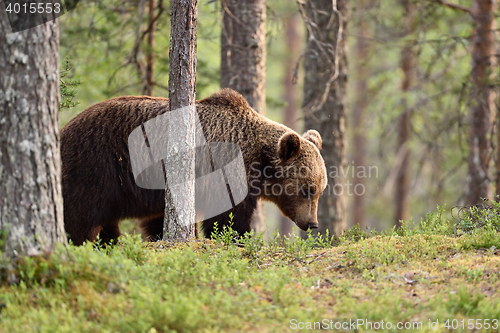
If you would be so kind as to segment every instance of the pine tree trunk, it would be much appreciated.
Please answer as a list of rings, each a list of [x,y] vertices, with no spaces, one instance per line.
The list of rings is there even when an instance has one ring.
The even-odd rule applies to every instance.
[[[221,0],[222,27],[221,36],[221,88],[230,88],[242,94],[252,108],[261,114],[265,114],[266,42],[266,0],[248,0],[244,1],[232,0]],[[262,202],[259,201],[257,208],[252,218],[252,228],[258,232],[265,231],[265,226]]]
[[[156,0],[149,0],[148,3],[149,10],[148,19],[148,27],[150,27],[150,30],[147,35],[147,39],[146,60],[145,77],[145,81],[143,85],[142,92],[144,95],[153,96],[154,84],[154,58],[155,38],[156,22],[154,21],[155,15],[156,4]]]
[[[0,186],[0,231],[6,235],[5,252],[10,257],[20,254],[35,255],[52,250],[57,242],[66,242],[63,220],[63,207],[61,187],[61,176],[58,115],[59,107],[59,29],[57,20],[16,33],[10,33],[9,21],[4,10],[0,12]]]
[[[185,239],[194,237],[195,217],[195,156],[194,152],[195,142],[195,120],[197,116],[195,106],[196,58],[196,46],[197,0],[172,0],[171,6],[170,70],[169,75],[169,102],[170,112],[176,112],[183,107],[182,118],[176,120],[175,126],[169,126],[169,138],[175,138],[175,148],[169,140],[169,150],[176,159],[169,158],[165,159],[165,169],[167,177],[167,187],[164,229],[163,235],[164,239]],[[181,178],[183,182],[174,186],[173,181],[178,182]],[[180,150],[183,154],[177,154]]]
[[[347,54],[348,50],[347,37],[347,20],[349,0],[311,0],[306,2],[298,2],[307,28],[307,42],[304,60],[305,74],[303,108],[305,121],[305,129],[316,129],[321,134],[323,141],[323,148],[321,152],[326,164],[328,175],[328,187],[319,199],[318,213],[319,228],[315,232],[325,233],[327,229],[339,236],[346,227],[346,183],[341,171],[346,167],[346,141],[347,87],[348,69]]]
[[[401,225],[401,221],[405,221],[409,219],[409,207],[408,198],[410,186],[409,162],[410,156],[410,152],[407,143],[410,137],[411,125],[411,111],[406,104],[406,99],[403,98],[404,111],[399,116],[397,127],[397,158],[402,159],[396,176],[395,185],[394,201],[395,205],[395,224],[398,229]],[[404,74],[402,85],[403,94],[409,92],[414,80],[415,62],[415,52],[412,45],[405,45],[401,54],[401,68]],[[407,36],[415,32],[413,27],[415,16],[414,4],[409,0],[402,0],[402,4],[404,8],[405,32]]]
[[[494,15],[497,9],[497,0],[475,0],[472,9],[472,14],[475,24],[475,29],[472,41],[472,71],[473,93],[469,116],[469,142],[468,173],[466,181],[465,200],[465,205],[473,205],[481,202],[481,198],[492,199],[491,181],[492,177],[490,167],[492,152],[489,139],[492,128],[495,109],[495,95],[490,83],[494,78],[494,69],[496,65],[496,57],[495,32],[496,27]],[[500,177],[497,173],[497,182]]]
[[[366,115],[366,109],[369,103],[369,93],[367,84],[369,76],[369,70],[366,63],[368,60],[369,47],[368,38],[368,30],[365,22],[360,22],[357,29],[356,58],[357,56],[356,75],[356,98],[353,112],[352,113],[353,146],[353,167],[365,167],[366,145],[367,140],[366,135],[366,128],[367,124],[365,119]],[[365,186],[365,178],[359,178],[355,177],[353,183],[353,224],[363,228],[365,224],[365,202],[364,198]]]
[[[287,17],[285,21],[287,53],[287,57],[284,61],[285,65],[285,73],[283,82],[284,88],[284,97],[287,104],[284,110],[284,125],[294,130],[297,130],[297,124],[296,123],[298,106],[297,99],[297,87],[294,83],[294,75],[295,65],[300,53],[300,40],[298,30],[299,19],[298,15],[294,14]],[[280,235],[288,235],[292,233],[294,223],[287,217],[281,214],[280,219]]]

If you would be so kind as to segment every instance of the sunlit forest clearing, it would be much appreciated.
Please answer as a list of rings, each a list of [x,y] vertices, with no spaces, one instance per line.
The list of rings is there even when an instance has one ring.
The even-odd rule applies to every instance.
[[[346,105],[345,160],[336,167],[343,179],[346,210],[345,221],[347,227],[358,224],[379,230],[391,228],[398,220],[419,219],[439,205],[446,204],[450,207],[473,204],[464,197],[467,174],[469,110],[475,103],[472,76],[471,43],[475,27],[466,12],[449,8],[432,1],[409,1],[409,9],[389,1],[349,3],[348,30],[346,42],[349,46],[347,84],[344,98]],[[142,94],[143,79],[132,61],[137,29],[137,9],[134,3],[126,3],[123,10],[116,10],[119,2],[80,3],[76,9],[61,17],[61,62],[70,59],[72,68],[68,76],[83,82],[77,86],[76,107],[61,110],[59,123],[63,126],[73,117],[93,104],[114,96]],[[302,112],[304,84],[304,51],[307,47],[307,32],[296,2],[282,0],[267,3],[266,34],[266,71],[265,84],[266,116],[301,132],[312,126],[305,126]],[[220,89],[221,44],[220,2],[199,3],[196,95],[199,100]],[[164,3],[165,10],[158,20],[155,42],[154,96],[168,96],[168,49],[170,34],[170,23],[166,14],[169,3]],[[283,224],[287,233],[291,231],[291,222],[280,222],[281,214],[271,205],[266,205],[266,229],[269,236]],[[401,128],[410,128],[405,148],[401,150]],[[401,126],[401,115],[411,113],[411,125]],[[139,62],[144,61],[148,45],[139,50]],[[492,74],[490,87],[496,91],[498,76]],[[404,67],[403,59],[410,49],[413,56]],[[405,164],[403,182],[399,181],[401,166]],[[409,159],[401,165],[406,149]],[[405,10],[412,10],[409,23]],[[148,26],[144,12],[143,31]],[[464,1],[461,6],[471,5],[473,1]],[[369,168],[377,171],[358,173]]]

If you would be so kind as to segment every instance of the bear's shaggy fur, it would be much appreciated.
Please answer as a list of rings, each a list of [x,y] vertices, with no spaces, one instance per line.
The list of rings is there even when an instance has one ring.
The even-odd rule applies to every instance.
[[[62,187],[64,202],[64,213],[65,229],[74,244],[81,244],[85,241],[95,241],[98,235],[105,243],[120,236],[119,222],[126,218],[138,218],[145,234],[151,240],[161,237],[165,204],[164,200],[165,192],[161,190],[149,190],[137,187],[132,172],[128,146],[128,137],[133,130],[145,122],[169,110],[168,99],[164,98],[142,96],[138,97],[126,96],[111,99],[94,105],[77,116],[61,130]],[[228,142],[237,144],[241,149],[249,183],[249,195],[231,211],[235,215],[233,228],[241,234],[250,230],[250,220],[258,198],[272,201],[302,229],[317,227],[316,211],[319,194],[326,188],[326,170],[320,152],[321,138],[316,131],[308,131],[302,136],[282,125],[268,119],[254,111],[240,94],[227,88],[209,97],[198,101],[196,107],[206,140],[210,142]],[[292,195],[275,195],[269,186],[277,183],[281,186],[314,186],[317,190],[313,194],[295,190]],[[206,236],[210,237],[215,221],[219,222],[219,227],[228,221],[229,211],[204,221],[202,226]],[[281,177],[274,172],[279,169],[294,170]],[[296,172],[298,167],[303,169],[301,176]]]

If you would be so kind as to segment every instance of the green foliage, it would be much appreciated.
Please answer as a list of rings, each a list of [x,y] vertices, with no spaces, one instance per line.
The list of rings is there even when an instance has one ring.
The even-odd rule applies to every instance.
[[[243,237],[239,239],[239,243],[242,244],[247,254],[250,258],[257,258],[259,252],[263,249],[265,244],[263,234],[255,234],[253,230],[249,233],[245,233]]]
[[[234,215],[230,214],[230,221],[219,234],[216,224],[211,238],[217,243],[224,244],[227,249],[232,243],[243,247],[249,257],[253,260],[260,258],[278,257],[285,262],[290,261],[303,262],[309,252],[315,249],[354,245],[347,249],[343,262],[346,265],[355,265],[358,269],[362,270],[380,265],[388,265],[398,262],[406,262],[408,258],[419,257],[432,257],[438,253],[437,248],[446,246],[442,241],[442,236],[449,237],[456,237],[457,242],[452,244],[466,250],[473,249],[495,249],[500,248],[500,231],[498,227],[498,215],[495,210],[500,208],[500,204],[494,203],[486,210],[479,211],[475,206],[461,218],[467,221],[460,221],[455,225],[446,219],[446,205],[438,206],[436,211],[427,213],[425,217],[417,224],[412,221],[402,221],[402,226],[397,230],[394,226],[390,232],[367,231],[361,230],[357,224],[339,236],[330,236],[328,230],[325,235],[313,236],[309,230],[306,240],[294,235],[282,237],[277,230],[269,240],[265,242],[262,234],[248,233],[241,237],[232,228]],[[470,237],[461,237],[464,233],[461,229],[465,224],[468,228]],[[355,244],[366,240],[366,246],[360,248]],[[371,246],[371,242],[376,242],[377,246]]]
[[[451,295],[446,304],[449,310],[453,313],[464,314],[462,315],[469,316],[474,315],[478,310],[478,308],[482,300],[485,298],[483,294],[477,291],[470,292],[465,287],[460,287],[456,292]]]
[[[421,220],[420,225],[416,229],[414,233],[416,234],[433,235],[453,236],[453,226],[445,217],[446,205],[440,206],[438,204],[436,212],[431,212],[426,214],[424,219]]]
[[[226,248],[231,244],[232,244],[237,240],[239,236],[238,232],[232,229],[233,224],[234,226],[234,222],[233,220],[234,216],[232,212],[229,215],[230,220],[229,220],[227,225],[223,225],[221,232],[218,231],[218,225],[216,221],[214,225],[214,229],[212,232],[211,237],[214,241],[222,243],[226,246]]]
[[[456,233],[459,235],[466,233],[471,234],[480,229],[490,229],[500,231],[500,203],[495,201],[484,200],[483,204],[469,207],[461,207],[459,214],[459,220],[456,227]]]
[[[82,83],[82,79],[74,79],[67,77],[70,72],[73,68],[70,63],[69,57],[67,58],[65,64],[65,68],[60,74],[60,88],[61,100],[59,109],[70,109],[76,106],[81,103],[78,101],[73,101],[76,96],[77,88]]]
[[[462,249],[490,249],[494,250],[496,249],[500,249],[500,233],[496,230],[488,226],[485,228],[479,229],[474,231],[471,235],[467,237],[463,236],[459,239]]]
[[[230,212],[228,225],[224,225],[222,231],[219,233],[217,224],[215,224],[214,229],[211,236],[215,243],[223,244],[227,248],[231,245],[239,246],[244,248],[246,255],[252,259],[257,261],[259,257],[273,257],[278,256],[285,261],[290,260],[303,261],[308,253],[314,248],[319,246],[324,247],[331,246],[331,239],[328,245],[323,236],[315,239],[309,230],[307,239],[303,239],[294,234],[287,236],[281,236],[277,229],[271,238],[265,243],[263,233],[255,234],[254,232],[246,233],[240,237],[238,233],[232,229],[234,216]]]
[[[132,260],[138,265],[143,265],[147,261],[148,257],[148,252],[141,243],[141,236],[138,234],[133,236],[125,237],[121,238],[119,243],[114,246],[105,246],[104,249],[109,255],[117,255],[121,256],[124,255],[128,259]]]

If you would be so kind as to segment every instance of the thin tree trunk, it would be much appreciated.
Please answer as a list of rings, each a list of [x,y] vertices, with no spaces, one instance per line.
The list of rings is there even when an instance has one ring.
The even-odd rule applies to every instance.
[[[175,126],[169,126],[169,149],[172,156],[176,156],[175,160],[167,157],[164,161],[167,178],[166,204],[164,226],[164,239],[190,238],[194,237],[195,217],[195,157],[194,153],[195,141],[195,121],[196,117],[195,98],[196,66],[196,48],[197,0],[172,0],[171,6],[170,70],[169,75],[169,105],[171,113],[178,112],[183,107],[181,117],[176,117]],[[175,138],[175,147],[171,144],[170,138]]]
[[[230,88],[239,92],[248,102],[251,107],[261,114],[265,114],[266,42],[266,0],[248,0],[244,1],[232,0],[221,0],[222,25],[221,32],[221,88]],[[255,231],[260,232],[265,230],[263,206],[260,200],[252,219],[252,226]]]
[[[298,106],[297,99],[297,87],[294,83],[294,75],[295,65],[300,53],[300,41],[298,29],[299,19],[298,14],[294,14],[287,17],[285,21],[286,36],[287,56],[284,61],[285,65],[285,73],[283,82],[284,88],[284,97],[287,104],[284,110],[284,125],[294,130],[297,130],[297,124],[296,123]],[[294,224],[288,217],[281,215],[280,218],[280,235],[291,235]]]
[[[367,139],[366,136],[366,109],[369,103],[369,93],[367,84],[369,76],[369,70],[366,63],[368,59],[369,48],[368,39],[368,30],[365,22],[360,22],[358,26],[358,36],[356,46],[357,65],[356,86],[356,98],[353,112],[352,113],[352,126],[354,133],[353,143],[354,145],[353,167],[365,166],[366,146]],[[358,178],[356,177],[353,182],[353,224],[363,228],[365,224],[365,202],[364,198],[365,186],[365,178]]]
[[[492,151],[489,139],[492,128],[495,106],[494,100],[495,96],[494,91],[489,85],[493,77],[496,64],[495,21],[494,15],[497,8],[497,0],[475,0],[472,9],[472,14],[475,24],[475,29],[472,41],[472,65],[473,97],[469,115],[469,145],[468,168],[465,193],[465,205],[479,204],[482,198],[492,199],[490,162],[492,155]],[[497,173],[497,182],[500,177]]]
[[[399,116],[397,127],[397,155],[402,154],[402,162],[396,176],[395,185],[394,201],[395,205],[395,224],[398,229],[401,225],[401,221],[409,220],[409,208],[408,197],[410,186],[409,162],[410,156],[410,152],[408,146],[408,141],[410,137],[411,127],[411,111],[407,104],[406,99],[403,98],[404,111]],[[404,46],[401,55],[401,68],[404,74],[402,85],[403,95],[410,91],[412,85],[414,80],[415,64],[415,51],[412,45],[408,44]],[[415,13],[414,4],[409,0],[402,0],[402,4],[404,8],[404,16],[406,35],[414,34],[414,21]]]
[[[319,227],[315,232],[325,233],[327,229],[339,236],[346,228],[346,194],[345,181],[341,171],[346,167],[346,141],[347,87],[348,69],[347,54],[348,50],[347,35],[347,19],[349,4],[349,0],[311,0],[306,2],[297,2],[307,27],[307,42],[304,59],[305,74],[303,107],[305,122],[305,129],[317,129],[323,138],[323,148],[321,152],[326,164],[328,175],[328,187],[319,199],[318,214]]]
[[[436,204],[443,204],[443,183],[442,179],[443,151],[442,147],[436,146],[433,151],[432,168],[432,178],[435,190],[433,197],[430,197],[429,206],[432,206]]]
[[[59,107],[59,34],[58,19],[17,33],[10,33],[9,22],[5,11],[0,11],[0,184],[0,230],[5,237],[5,253],[11,257],[20,254],[35,255],[52,250],[57,242],[66,242],[63,220],[63,207],[61,187],[61,168],[60,164],[58,115]]]
[[[150,26],[150,30],[148,33],[148,40],[146,53],[145,83],[144,81],[142,92],[144,95],[153,96],[154,82],[154,59],[155,37],[155,31],[156,27],[155,16],[156,0],[149,0],[148,28]]]
[[[499,101],[499,106],[497,107],[496,114],[496,121],[497,129],[496,127],[497,133],[496,143],[497,145],[497,150],[496,171],[496,189],[495,194],[496,198],[495,199],[496,201],[500,201],[500,103]],[[498,91],[497,94],[499,94],[500,95]]]

